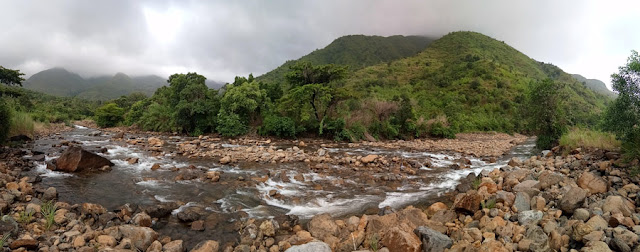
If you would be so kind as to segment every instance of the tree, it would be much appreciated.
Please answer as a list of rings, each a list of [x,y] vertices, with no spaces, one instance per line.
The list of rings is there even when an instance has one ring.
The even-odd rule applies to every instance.
[[[95,115],[96,119],[96,124],[101,127],[112,127],[116,125],[123,120],[123,116],[125,112],[122,108],[118,107],[116,103],[108,103],[96,109]]]
[[[22,81],[25,81],[24,80],[21,76],[25,75],[18,70],[14,70],[6,68],[0,66],[0,83],[3,83],[9,86],[22,86]]]
[[[623,142],[623,149],[629,158],[636,158],[640,157],[639,149],[640,147],[640,129],[637,128],[640,121],[640,56],[637,51],[632,51],[631,55],[628,59],[626,65],[619,67],[619,72],[612,74],[612,86],[614,90],[618,92],[618,96],[614,102],[608,107],[603,120],[603,128],[616,134]]]
[[[567,129],[567,123],[565,119],[561,95],[562,86],[549,78],[543,81],[531,83],[527,99],[527,106],[529,122],[529,128],[537,137],[536,146],[541,149],[549,149],[556,144],[558,140]]]

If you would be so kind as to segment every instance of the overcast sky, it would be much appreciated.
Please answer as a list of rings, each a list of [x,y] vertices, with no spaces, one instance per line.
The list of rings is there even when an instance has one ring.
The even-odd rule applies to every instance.
[[[589,78],[597,78],[609,84],[611,74],[617,71],[617,67],[624,64],[632,49],[640,50],[640,1],[540,1],[486,0],[453,1],[449,0],[435,1],[420,0],[410,1],[344,0],[300,1],[167,1],[163,0],[135,1],[106,0],[100,1],[62,1],[0,0],[0,66],[22,70],[28,76],[52,67],[62,67],[85,76],[91,76],[123,72],[131,75],[154,74],[167,78],[171,73],[194,71],[204,75],[209,79],[228,82],[236,75],[262,74],[280,65],[289,59],[296,59],[316,49],[324,47],[337,37],[350,34],[381,35],[419,35],[440,36],[452,31],[467,30],[480,32],[507,43],[536,60],[553,63],[569,73],[579,73]]]

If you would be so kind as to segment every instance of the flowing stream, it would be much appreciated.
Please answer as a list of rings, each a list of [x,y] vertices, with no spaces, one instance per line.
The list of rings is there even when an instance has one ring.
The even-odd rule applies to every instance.
[[[532,139],[514,148],[495,163],[489,163],[473,157],[467,157],[471,162],[471,168],[459,170],[448,168],[454,161],[464,156],[454,153],[436,153],[380,148],[327,148],[329,155],[342,152],[355,156],[373,154],[410,159],[422,162],[428,160],[433,164],[431,168],[421,167],[415,175],[403,176],[396,174],[369,174],[344,166],[331,166],[328,171],[318,173],[303,163],[266,164],[246,163],[238,165],[222,165],[206,158],[191,159],[171,154],[156,156],[134,145],[112,140],[110,133],[92,134],[97,130],[76,126],[74,130],[35,141],[33,149],[45,153],[47,161],[58,157],[63,149],[54,146],[65,140],[79,142],[84,149],[95,152],[106,147],[106,153],[97,153],[116,163],[111,171],[91,174],[71,174],[47,170],[45,162],[40,162],[30,175],[41,175],[44,186],[55,186],[59,193],[59,200],[74,203],[91,202],[101,204],[111,211],[127,203],[145,206],[168,202],[177,202],[182,206],[172,212],[174,217],[154,223],[154,229],[175,239],[183,239],[190,248],[197,240],[214,239],[224,242],[232,242],[238,239],[235,225],[243,218],[272,218],[276,216],[295,215],[304,220],[321,213],[329,213],[334,216],[377,213],[378,209],[388,206],[396,209],[408,205],[426,205],[439,200],[445,193],[453,190],[460,179],[470,174],[505,166],[511,157],[525,158],[531,155],[534,144]],[[176,220],[174,215],[189,208],[195,209],[212,229],[203,231],[192,231],[189,226]],[[213,170],[222,172],[220,181],[215,183],[201,179],[176,181],[176,168],[189,169],[205,171]],[[175,149],[176,143],[193,138],[179,137],[162,137],[166,142],[165,150]],[[271,175],[265,182],[256,182],[248,178],[261,177]],[[163,168],[153,171],[149,168],[157,162]],[[125,159],[138,158],[138,163],[130,164]],[[235,148],[243,146],[223,144],[227,148]],[[376,176],[383,176],[383,179],[372,180]],[[321,146],[308,146],[317,149]]]

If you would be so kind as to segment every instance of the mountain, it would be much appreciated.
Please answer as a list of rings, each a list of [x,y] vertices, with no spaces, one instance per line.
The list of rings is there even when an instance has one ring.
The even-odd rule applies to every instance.
[[[399,36],[401,35],[387,37],[377,36],[353,35],[341,37],[335,40],[323,49],[316,50],[296,60],[292,60],[288,61],[279,67],[267,73],[256,78],[259,81],[284,83],[284,75],[289,71],[289,67],[301,61],[305,61],[315,64],[336,64],[349,66],[351,71],[354,71],[372,65],[383,63],[402,58],[412,56],[421,51],[435,39],[418,36]]]
[[[605,83],[597,79],[588,79],[578,74],[572,74],[572,77],[581,82],[586,86],[596,92],[604,95],[610,97],[614,98],[618,95],[612,91],[608,89]]]
[[[62,68],[54,68],[45,70],[35,74],[23,82],[23,87],[32,90],[59,96],[74,96],[76,95],[86,88],[86,81],[79,75],[68,71]]]
[[[108,100],[117,98],[123,95],[127,95],[133,92],[140,92],[149,96],[153,94],[157,88],[168,84],[164,78],[154,75],[131,77],[123,73],[118,73],[113,76],[103,76],[87,78],[83,78],[77,74],[68,71],[62,68],[54,68],[45,70],[33,75],[23,83],[23,86],[28,89],[41,92],[52,95],[76,97],[91,100]]]
[[[361,118],[366,118],[373,113],[374,107],[366,104],[374,104],[379,101],[394,101],[404,94],[410,96],[414,103],[413,108],[418,116],[425,120],[445,117],[449,124],[457,131],[481,131],[494,130],[507,132],[521,129],[523,106],[530,83],[550,78],[563,84],[563,92],[567,94],[565,101],[569,108],[568,119],[575,124],[594,124],[597,120],[597,115],[611,99],[600,94],[595,93],[570,75],[553,65],[536,61],[503,42],[476,32],[453,32],[433,42],[423,51],[413,56],[364,68],[351,74],[342,86],[347,89],[352,101],[346,101],[351,110],[346,117],[349,124]],[[359,122],[368,128],[367,122]]]

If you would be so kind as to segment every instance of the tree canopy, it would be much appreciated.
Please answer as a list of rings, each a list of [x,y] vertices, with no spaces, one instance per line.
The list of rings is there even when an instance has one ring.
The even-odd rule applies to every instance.
[[[3,83],[9,86],[22,86],[22,82],[25,80],[21,76],[25,75],[18,70],[14,70],[6,68],[0,66],[0,83]]]

